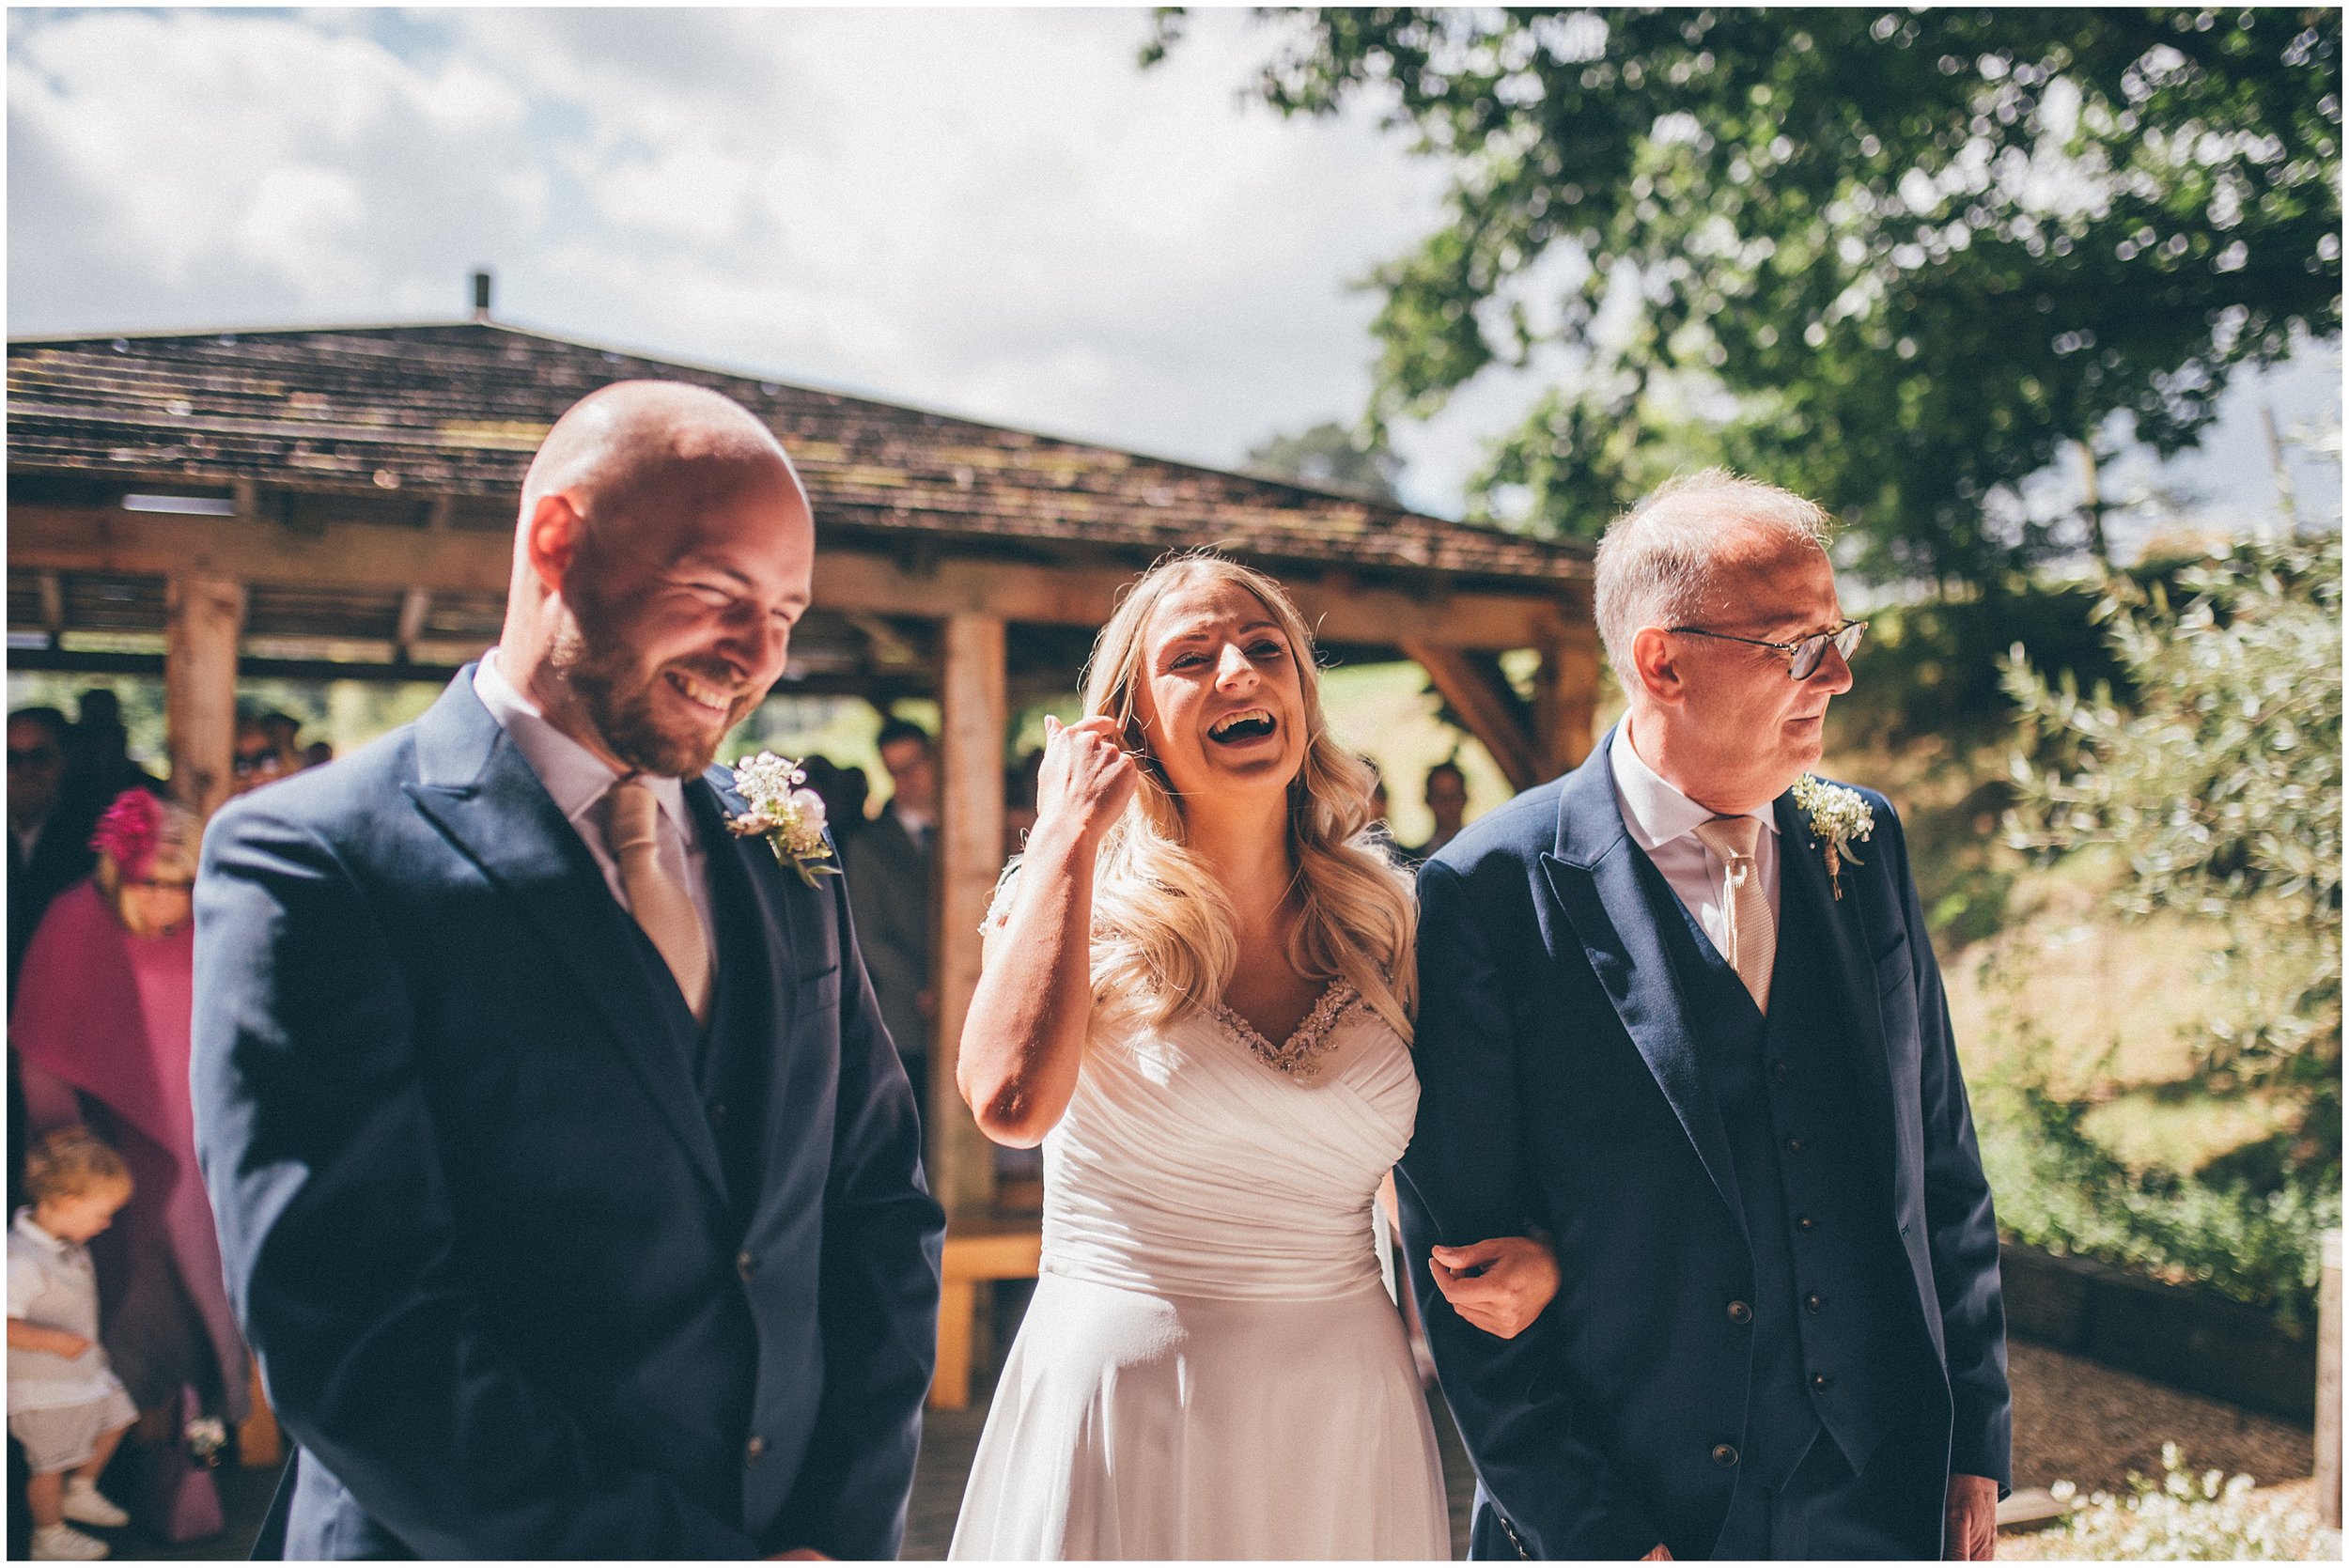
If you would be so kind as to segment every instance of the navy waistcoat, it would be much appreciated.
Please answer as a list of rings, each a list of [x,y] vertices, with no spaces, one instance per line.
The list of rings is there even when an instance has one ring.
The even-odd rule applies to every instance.
[[[1833,1001],[1834,990],[1812,912],[1790,887],[1783,897],[1766,1021],[1737,976],[1674,895],[1657,914],[1696,1039],[1704,1090],[1714,1100],[1729,1142],[1737,1207],[1752,1259],[1751,1356],[1741,1469],[1764,1485],[1782,1485],[1823,1429],[1857,1472],[1903,1410],[1900,1370],[1916,1310],[1896,1233],[1886,1218],[1885,1179],[1869,1152],[1851,1054],[1855,1046]]]

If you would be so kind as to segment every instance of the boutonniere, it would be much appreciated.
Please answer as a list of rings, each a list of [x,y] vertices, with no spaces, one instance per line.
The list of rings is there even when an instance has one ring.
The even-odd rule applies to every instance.
[[[1850,847],[1855,840],[1863,841],[1870,837],[1874,824],[1872,810],[1859,791],[1806,774],[1797,779],[1792,791],[1796,805],[1807,815],[1812,832],[1824,846],[1824,861],[1835,899],[1841,901],[1840,872],[1843,863],[1863,864]]]
[[[737,837],[763,837],[779,862],[790,866],[809,888],[816,888],[817,876],[839,874],[824,834],[826,813],[822,798],[805,786],[806,774],[799,763],[764,751],[732,768],[735,787],[749,804],[749,810],[727,817],[726,826]]]

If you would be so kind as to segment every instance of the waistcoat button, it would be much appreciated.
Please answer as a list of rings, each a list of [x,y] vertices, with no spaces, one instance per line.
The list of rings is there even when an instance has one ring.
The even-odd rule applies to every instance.
[[[1727,1314],[1733,1323],[1741,1326],[1750,1323],[1753,1317],[1753,1312],[1749,1304],[1741,1300],[1734,1300],[1728,1305]]]
[[[1717,1445],[1711,1450],[1711,1457],[1714,1463],[1724,1468],[1734,1467],[1739,1463],[1739,1454],[1735,1448],[1725,1443]]]

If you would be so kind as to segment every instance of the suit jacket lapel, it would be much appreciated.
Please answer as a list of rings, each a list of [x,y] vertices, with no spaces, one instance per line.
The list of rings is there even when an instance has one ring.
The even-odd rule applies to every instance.
[[[723,817],[749,810],[748,802],[732,788],[728,771],[721,767],[688,784],[686,793],[702,829],[713,871],[722,854],[747,884],[760,925],[754,939],[742,941],[736,951],[757,955],[763,970],[752,980],[772,989],[772,1028],[766,1039],[726,1041],[726,1048],[769,1051],[762,1080],[765,1098],[760,1170],[764,1172],[763,1191],[752,1197],[752,1237],[763,1236],[770,1220],[769,1209],[791,1191],[778,1176],[793,1155],[792,1140],[803,1132],[806,1121],[792,1114],[794,1032],[801,1007],[800,968],[823,947],[818,933],[807,924],[816,917],[813,896],[763,841],[737,836],[723,827]]]
[[[1819,948],[1831,975],[1840,1010],[1848,1024],[1856,1069],[1870,1113],[1863,1118],[1879,1170],[1888,1181],[1896,1168],[1888,1038],[1875,981],[1872,935],[1867,928],[1865,901],[1847,888],[1845,896],[1837,900],[1826,872],[1824,855],[1789,790],[1774,802],[1781,851],[1781,922],[1798,911],[1820,935]],[[1848,883],[1855,873],[1847,866],[1843,875]]]
[[[1742,1226],[1743,1212],[1719,1110],[1704,1088],[1680,991],[1656,923],[1654,907],[1639,882],[1639,851],[1624,825],[1608,758],[1620,730],[1610,732],[1562,791],[1557,852],[1543,857],[1543,871],[1582,952],[1554,955],[1589,964],[1728,1206]]]
[[[658,1006],[628,915],[612,897],[598,864],[520,753],[472,691],[472,666],[467,666],[415,727],[419,780],[407,788],[420,810],[518,906],[539,930],[582,993],[603,1016],[614,1043],[636,1072],[652,1102],[712,1188],[723,1197],[723,1184],[716,1145],[693,1088],[691,1065],[675,1046],[675,1031]]]

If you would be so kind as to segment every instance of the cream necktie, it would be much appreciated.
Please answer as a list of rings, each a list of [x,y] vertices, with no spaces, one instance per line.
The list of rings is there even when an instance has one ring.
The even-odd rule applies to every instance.
[[[1766,1014],[1777,936],[1755,852],[1764,825],[1753,816],[1716,817],[1693,829],[1694,835],[1726,865],[1728,947],[1724,955],[1760,1009]]]
[[[607,834],[635,919],[666,962],[697,1022],[707,1022],[711,991],[709,952],[700,918],[687,889],[661,866],[657,850],[660,804],[648,782],[632,775],[614,785],[609,795]]]

